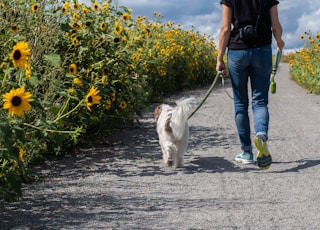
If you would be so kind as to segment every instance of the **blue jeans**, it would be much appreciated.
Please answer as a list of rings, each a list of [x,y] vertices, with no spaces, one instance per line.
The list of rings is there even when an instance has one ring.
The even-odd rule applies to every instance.
[[[248,83],[250,78],[253,118],[255,131],[256,135],[264,135],[267,139],[269,124],[268,98],[270,79],[272,68],[272,54],[271,45],[266,46],[242,50],[228,50],[228,68],[232,83],[234,102],[235,121],[242,150],[246,152],[252,152],[252,147],[250,133],[250,123],[248,113],[249,100],[248,91]]]

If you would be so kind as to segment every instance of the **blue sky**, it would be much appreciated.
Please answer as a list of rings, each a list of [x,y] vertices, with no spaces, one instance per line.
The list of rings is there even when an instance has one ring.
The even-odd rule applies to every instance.
[[[153,12],[161,13],[164,17],[164,21],[170,21],[181,24],[183,29],[189,29],[193,26],[198,31],[203,34],[213,35],[216,43],[218,42],[219,31],[221,20],[221,8],[219,0],[138,0],[118,0],[118,4],[133,9],[133,17],[140,16],[147,16],[147,18],[152,19]],[[320,32],[320,0],[305,0],[301,1],[287,0],[279,0],[280,4],[278,6],[280,20],[282,24],[284,32],[283,37],[286,43],[286,51],[293,51],[303,46],[303,42],[300,40],[300,36],[304,34],[305,31],[309,31],[313,34]]]

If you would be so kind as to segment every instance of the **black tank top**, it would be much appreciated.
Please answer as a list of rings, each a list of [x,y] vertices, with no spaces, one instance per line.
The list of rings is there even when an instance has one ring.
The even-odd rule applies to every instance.
[[[232,23],[233,27],[230,38],[228,46],[229,49],[246,49],[256,47],[260,47],[272,44],[272,38],[271,21],[269,11],[272,6],[279,4],[278,0],[221,0],[220,3],[232,8]],[[247,41],[240,38],[239,29],[249,25],[255,26],[257,21],[259,12],[260,12],[260,15],[257,26],[257,39]],[[259,8],[261,4],[261,9]]]

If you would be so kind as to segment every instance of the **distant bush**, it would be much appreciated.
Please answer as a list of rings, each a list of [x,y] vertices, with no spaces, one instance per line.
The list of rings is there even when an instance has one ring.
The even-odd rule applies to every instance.
[[[311,93],[320,94],[320,33],[318,33],[314,36],[308,32],[304,32],[306,33],[299,38],[304,41],[304,47],[300,50],[293,53],[288,56],[289,60],[290,70],[292,79],[294,79],[297,83],[311,92]]]

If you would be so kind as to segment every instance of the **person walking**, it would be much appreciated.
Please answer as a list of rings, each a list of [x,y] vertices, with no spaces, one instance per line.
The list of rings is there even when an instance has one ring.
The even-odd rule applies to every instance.
[[[224,57],[227,49],[227,57],[228,71],[231,79],[234,102],[234,110],[235,122],[241,146],[241,152],[235,156],[235,161],[245,164],[254,163],[250,124],[248,112],[249,103],[248,88],[248,82],[250,82],[251,90],[251,101],[255,133],[254,143],[258,151],[256,162],[260,169],[268,169],[272,162],[272,158],[267,146],[269,123],[268,98],[269,94],[270,77],[272,70],[272,34],[276,43],[276,47],[282,51],[285,44],[282,38],[282,27],[279,18],[277,5],[280,3],[276,0],[221,0],[220,3],[222,7],[222,19],[220,31],[216,70],[222,72],[222,77],[225,77],[227,72]]]

